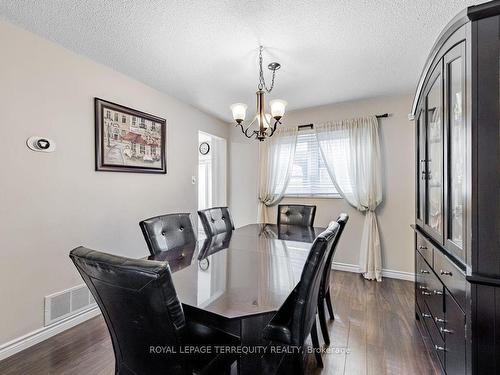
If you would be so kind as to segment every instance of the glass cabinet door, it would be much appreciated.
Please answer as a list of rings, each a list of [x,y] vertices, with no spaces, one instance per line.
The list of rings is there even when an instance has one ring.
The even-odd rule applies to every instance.
[[[446,112],[448,134],[447,139],[448,150],[447,155],[447,233],[446,237],[449,250],[460,259],[464,260],[463,246],[464,242],[465,218],[464,212],[466,181],[466,143],[464,103],[465,103],[465,86],[464,43],[453,48],[444,58],[445,66],[447,114]]]
[[[431,230],[437,239],[442,243],[443,229],[443,127],[442,104],[442,77],[439,65],[429,82],[432,82],[426,96],[426,115],[427,137],[427,158],[426,162],[427,166],[426,181],[426,204],[425,223]]]
[[[425,205],[425,193],[426,171],[426,139],[424,121],[422,113],[419,113],[416,124],[417,126],[416,132],[417,140],[417,161],[416,190],[417,188],[416,197],[416,223],[421,225],[424,223]]]

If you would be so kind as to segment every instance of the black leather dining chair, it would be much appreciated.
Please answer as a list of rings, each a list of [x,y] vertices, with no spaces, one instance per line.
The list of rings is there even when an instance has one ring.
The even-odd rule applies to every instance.
[[[141,259],[131,259],[104,253],[82,247],[78,247],[70,252],[70,257],[95,299],[102,313],[110,334],[115,356],[115,373],[127,375],[138,374],[192,374],[193,371],[203,373],[224,373],[220,367],[228,357],[212,355],[196,356],[182,353],[181,348],[190,345],[229,345],[237,343],[237,339],[230,335],[188,320],[185,316],[174,287],[168,263]]]
[[[190,218],[190,213],[174,213],[154,217],[141,221],[139,224],[150,252],[153,255],[197,241]]]
[[[330,277],[332,264],[332,260],[343,231],[349,218],[348,214],[341,213],[337,219],[337,223],[339,224],[339,228],[338,233],[332,245],[327,254],[327,261],[325,266],[319,291],[318,306],[318,315],[323,338],[328,346],[330,342],[324,308],[326,303],[329,313],[330,319],[334,320],[333,306],[332,306],[330,290]]]
[[[284,224],[287,225],[294,225],[307,226],[312,227],[314,224],[316,209],[316,205],[304,205],[293,204],[289,205],[278,205],[278,213],[277,224],[280,225]]]
[[[263,337],[273,343],[278,343],[303,348],[306,339],[310,333],[314,349],[319,349],[319,342],[316,324],[317,302],[328,250],[332,245],[337,235],[339,228],[338,222],[332,222],[325,231],[320,234],[315,240],[310,251],[299,282],[297,286],[263,331]],[[323,367],[321,356],[318,350],[314,350],[318,367]],[[303,371],[302,351],[298,356],[300,371]]]
[[[215,207],[207,209],[197,211],[201,221],[205,232],[208,237],[216,235],[221,233],[228,232],[234,230],[234,224],[231,217],[228,207]]]
[[[193,242],[177,247],[170,249],[167,251],[163,251],[158,254],[152,254],[146,259],[152,260],[168,262],[170,270],[173,273],[177,272],[190,266],[193,260],[194,254],[198,248],[197,242]]]

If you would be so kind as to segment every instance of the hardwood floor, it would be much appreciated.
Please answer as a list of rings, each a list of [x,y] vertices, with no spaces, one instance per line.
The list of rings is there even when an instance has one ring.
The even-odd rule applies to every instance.
[[[439,366],[429,354],[419,333],[415,320],[413,283],[394,279],[385,279],[380,283],[367,281],[357,274],[333,271],[331,288],[336,320],[328,322],[331,342],[327,353],[323,354],[324,369],[315,368],[314,356],[310,355],[307,362],[307,374],[345,375],[414,374],[419,375],[440,374]],[[97,317],[0,362],[0,375],[19,374],[26,375],[37,374],[88,374],[109,375],[114,373],[114,359],[112,345],[102,317]]]

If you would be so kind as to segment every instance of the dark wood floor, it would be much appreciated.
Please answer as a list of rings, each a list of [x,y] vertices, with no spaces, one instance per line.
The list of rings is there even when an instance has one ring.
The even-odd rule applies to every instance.
[[[349,375],[365,375],[393,374],[416,375],[439,374],[438,366],[429,355],[419,334],[415,321],[413,291],[413,283],[394,279],[385,279],[380,283],[367,281],[357,274],[334,271],[332,279],[332,291],[336,320],[330,323],[331,353],[323,354],[324,369],[315,369],[313,357],[308,360],[308,374]],[[114,357],[110,339],[102,317],[97,317],[0,362],[0,375],[21,374],[25,375],[38,374],[104,374],[109,375],[114,373]]]

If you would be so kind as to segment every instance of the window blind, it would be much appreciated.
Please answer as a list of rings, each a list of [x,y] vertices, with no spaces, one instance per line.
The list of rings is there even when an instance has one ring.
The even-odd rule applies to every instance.
[[[285,196],[316,196],[339,197],[339,194],[333,185],[322,157],[314,131],[301,131],[298,135],[295,155],[291,175],[288,186],[285,192]]]

